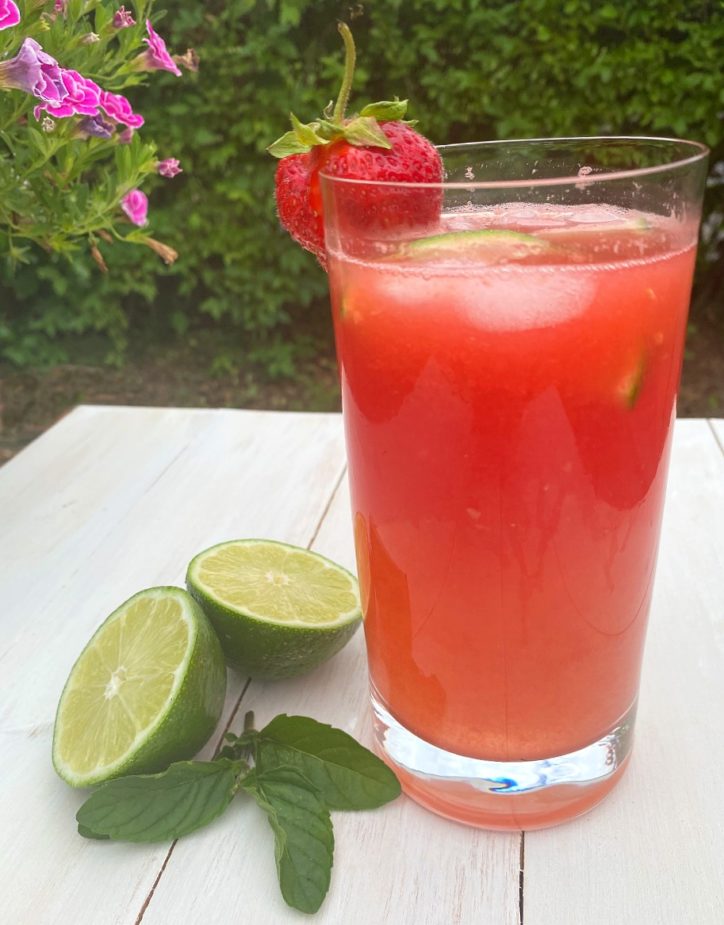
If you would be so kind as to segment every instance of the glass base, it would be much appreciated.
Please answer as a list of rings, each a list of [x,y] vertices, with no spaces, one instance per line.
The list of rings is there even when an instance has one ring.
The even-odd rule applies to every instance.
[[[557,825],[589,811],[607,795],[624,773],[632,748],[636,703],[627,711],[605,736],[575,752],[544,759],[513,762],[488,761],[455,754],[437,747],[418,737],[398,723],[373,695],[372,704],[376,751],[395,771],[406,794],[426,808],[447,818],[481,828],[503,830],[527,830]]]

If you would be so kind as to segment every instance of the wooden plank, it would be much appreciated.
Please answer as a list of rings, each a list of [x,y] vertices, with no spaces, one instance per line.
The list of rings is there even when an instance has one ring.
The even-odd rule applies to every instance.
[[[420,925],[455,925],[518,925],[519,834],[490,833],[460,826],[431,815],[403,796],[395,803],[369,813],[334,813],[335,863],[330,893],[314,921],[320,923]],[[232,815],[207,830],[178,842],[142,920],[144,925],[162,925],[167,922],[248,921],[260,925],[300,922],[300,915],[285,907],[276,880],[272,832],[262,814],[247,800],[238,800]],[[342,652],[308,677],[270,684],[253,683],[244,697],[233,727],[239,731],[245,710],[254,709],[258,725],[263,725],[279,712],[307,714],[339,727],[371,746],[371,726],[367,705],[366,663],[362,636],[360,632]],[[346,482],[341,486],[315,540],[314,548],[355,570]]]
[[[71,664],[101,619],[138,589],[159,584],[183,584],[186,565],[195,553],[218,541],[254,534],[306,544],[320,519],[345,462],[341,424],[336,416],[228,411],[84,408],[71,415],[0,471],[0,584],[4,608],[0,622],[0,672],[7,692],[0,707],[0,726],[33,726],[48,721]],[[31,661],[44,683],[28,686],[24,675]],[[28,454],[30,477],[19,465]]]
[[[720,418],[721,419],[710,419],[708,422],[720,447],[724,454],[724,419]]]
[[[581,923],[588,925],[678,925],[684,923],[719,925],[724,919],[724,882],[721,875],[721,859],[724,855],[724,788],[721,782],[724,748],[721,725],[724,708],[724,456],[705,421],[686,420],[677,422],[658,570],[644,667],[635,751],[629,771],[609,799],[588,816],[558,828],[525,835],[525,922],[534,925]]]
[[[0,591],[4,605],[0,620],[0,672],[4,690],[0,714],[0,756],[4,784],[0,791],[0,891],[3,897],[2,921],[25,923],[134,923],[167,854],[169,847],[90,843],[75,834],[74,813],[86,795],[70,789],[55,776],[50,765],[50,738],[57,699],[71,664],[101,619],[136,589],[158,584],[182,584],[187,561],[195,552],[223,539],[255,534],[306,545],[315,532],[345,465],[341,423],[338,416],[226,411],[84,408],[76,411],[0,470]],[[222,726],[237,702],[243,685],[233,676]]]

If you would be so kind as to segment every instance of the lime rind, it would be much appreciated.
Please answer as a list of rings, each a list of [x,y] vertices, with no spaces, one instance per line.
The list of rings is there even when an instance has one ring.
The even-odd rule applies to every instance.
[[[227,662],[239,671],[257,680],[277,680],[305,674],[327,661],[347,644],[362,623],[362,613],[357,580],[352,573],[318,553],[276,541],[250,539],[223,542],[200,553],[192,560],[187,571],[187,588],[200,605],[218,634]],[[273,561],[286,556],[298,556],[320,568],[320,576],[337,577],[345,583],[347,593],[351,594],[352,606],[335,615],[334,619],[314,620],[290,620],[288,612],[281,620],[278,613],[253,611],[246,602],[242,608],[237,602],[230,602],[203,579],[203,563],[239,546],[267,555]],[[308,616],[320,608],[314,595],[307,590],[309,609]],[[238,562],[239,573],[244,574],[243,565]]]

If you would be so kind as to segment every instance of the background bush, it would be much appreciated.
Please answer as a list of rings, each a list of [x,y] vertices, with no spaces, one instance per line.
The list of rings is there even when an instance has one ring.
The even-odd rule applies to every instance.
[[[60,361],[67,357],[75,335],[92,330],[102,334],[109,359],[121,359],[130,328],[144,324],[160,338],[211,324],[236,329],[229,356],[246,352],[278,373],[291,370],[290,350],[279,337],[290,328],[290,312],[324,312],[326,279],[313,258],[294,245],[278,226],[273,204],[273,162],[263,149],[287,128],[290,109],[307,122],[336,94],[342,67],[336,18],[353,18],[359,61],[351,105],[398,95],[411,100],[410,114],[431,139],[445,142],[527,136],[614,133],[675,135],[703,140],[713,149],[711,183],[707,193],[707,266],[699,284],[711,305],[721,297],[724,202],[724,143],[721,50],[724,45],[724,9],[719,0],[426,0],[386,0],[357,6],[324,0],[210,0],[204,4],[177,0],[159,27],[175,53],[194,46],[201,58],[200,72],[180,80],[161,74],[134,102],[147,118],[147,132],[157,141],[160,157],[179,157],[185,172],[174,181],[159,181],[150,194],[152,232],[181,251],[178,263],[167,270],[152,256],[106,248],[111,273],[102,277],[88,258],[69,263],[39,253],[32,264],[0,284],[0,356],[19,364]]]

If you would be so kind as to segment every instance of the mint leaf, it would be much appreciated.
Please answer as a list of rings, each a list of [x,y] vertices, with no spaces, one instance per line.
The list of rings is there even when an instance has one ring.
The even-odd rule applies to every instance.
[[[235,762],[224,758],[209,762],[186,761],[172,764],[166,771],[151,775],[134,775],[110,781],[103,785],[81,806],[76,815],[79,833],[85,837],[110,838],[133,842],[153,842],[174,839],[191,832],[210,822],[223,812],[235,794],[237,777],[245,766],[242,762]]]
[[[108,840],[109,836],[101,834],[97,834],[80,823],[78,826],[78,833],[82,836],[89,839],[104,840]]]
[[[310,782],[294,768],[280,766],[270,770],[254,769],[243,779],[242,786],[265,812],[275,835],[275,858],[282,896],[287,904],[303,912],[314,913],[319,909],[329,889],[333,859],[334,842],[331,819],[327,809]]]
[[[379,121],[395,121],[403,119],[407,109],[408,100],[402,100],[396,99],[393,101],[382,101],[366,105],[359,114],[364,117],[371,117]]]
[[[355,146],[371,146],[391,149],[392,145],[374,118],[363,116],[358,116],[345,125],[343,135],[346,141]]]
[[[258,770],[265,773],[280,767],[294,768],[312,783],[330,809],[353,810],[372,809],[390,801],[400,795],[400,786],[394,774],[384,763],[345,732],[307,717],[282,714],[275,718],[255,736],[255,758]]]

